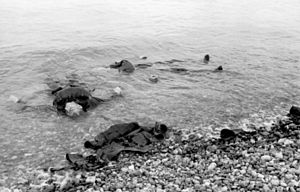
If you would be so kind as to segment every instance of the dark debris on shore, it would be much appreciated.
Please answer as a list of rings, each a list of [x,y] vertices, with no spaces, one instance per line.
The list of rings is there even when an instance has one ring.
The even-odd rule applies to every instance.
[[[256,127],[252,131],[236,130],[228,130],[221,132],[220,138],[203,137],[196,133],[184,134],[179,130],[170,130],[168,139],[154,143],[151,150],[144,154],[122,152],[117,160],[109,162],[106,166],[91,171],[81,170],[64,170],[53,173],[41,172],[32,176],[25,182],[17,184],[11,188],[13,192],[22,191],[41,191],[45,192],[64,191],[76,192],[81,191],[92,192],[115,191],[119,192],[128,191],[160,192],[165,191],[214,191],[218,192],[227,191],[268,191],[281,192],[287,191],[294,192],[300,190],[300,108],[292,107],[288,116],[281,117],[269,127]]]

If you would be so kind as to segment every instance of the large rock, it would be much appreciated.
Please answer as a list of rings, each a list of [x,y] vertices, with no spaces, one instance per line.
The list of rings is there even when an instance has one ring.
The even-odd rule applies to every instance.
[[[290,110],[289,114],[295,116],[300,117],[300,107],[294,106],[292,106]]]

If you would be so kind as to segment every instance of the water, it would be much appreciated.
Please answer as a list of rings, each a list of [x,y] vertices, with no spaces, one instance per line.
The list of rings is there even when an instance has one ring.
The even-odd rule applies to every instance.
[[[6,184],[20,174],[20,170],[32,167],[54,166],[63,161],[65,152],[82,152],[84,140],[91,138],[100,131],[115,123],[137,121],[143,124],[153,124],[157,120],[179,129],[197,130],[203,133],[217,131],[224,127],[239,127],[246,123],[262,122],[276,115],[285,114],[292,104],[300,106],[300,54],[300,2],[296,0],[249,1],[219,0],[129,0],[125,1],[117,0],[43,0],[0,0],[0,87],[1,91],[0,108],[1,121],[0,130],[0,167],[1,177]],[[123,90],[124,96],[106,103],[84,116],[77,119],[71,119],[60,116],[42,107],[52,104],[53,97],[48,94],[49,89],[46,84],[49,79],[65,79],[72,76],[96,89],[93,95],[97,96],[110,95],[112,89],[119,85]],[[148,62],[154,64],[149,69],[137,69],[132,75],[119,74],[116,70],[104,68],[115,61],[126,58],[135,64]],[[9,95],[14,95],[24,100],[31,106],[39,106],[30,110],[20,111],[20,106],[8,101]],[[175,73],[168,69],[176,67],[187,68],[189,72]],[[208,52],[213,60],[207,65],[202,62],[202,58]],[[158,75],[160,80],[157,84],[150,83],[148,79],[151,75]],[[210,71],[221,64],[225,70],[221,73],[214,73]],[[145,54],[148,58],[145,62],[138,58]],[[180,60],[184,62],[167,62]]]

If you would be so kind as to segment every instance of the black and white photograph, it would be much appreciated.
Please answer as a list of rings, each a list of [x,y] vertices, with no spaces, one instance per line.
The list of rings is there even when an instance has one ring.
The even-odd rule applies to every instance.
[[[83,0],[0,0],[0,192],[300,192],[300,0]]]

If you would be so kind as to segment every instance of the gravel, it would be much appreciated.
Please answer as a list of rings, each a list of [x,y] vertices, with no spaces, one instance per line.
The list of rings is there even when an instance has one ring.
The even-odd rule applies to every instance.
[[[296,191],[300,192],[300,147],[300,120],[288,117],[281,117],[270,127],[266,128],[264,127],[254,128],[251,134],[242,134],[234,139],[226,141],[226,140],[211,137],[200,137],[198,133],[183,134],[180,130],[171,130],[169,138],[159,143],[155,144],[150,152],[145,154],[125,153],[121,153],[117,161],[112,161],[106,166],[93,171],[88,172],[83,170],[69,170],[59,171],[54,174],[38,170],[28,173],[27,181],[20,184],[17,183],[9,189],[0,187],[0,191],[41,191],[45,192],[62,191],[81,191],[92,192],[115,191],[119,192],[132,191],[156,192],[171,191],[184,191],[188,192],[199,191],[214,191],[218,192],[233,191]]]

